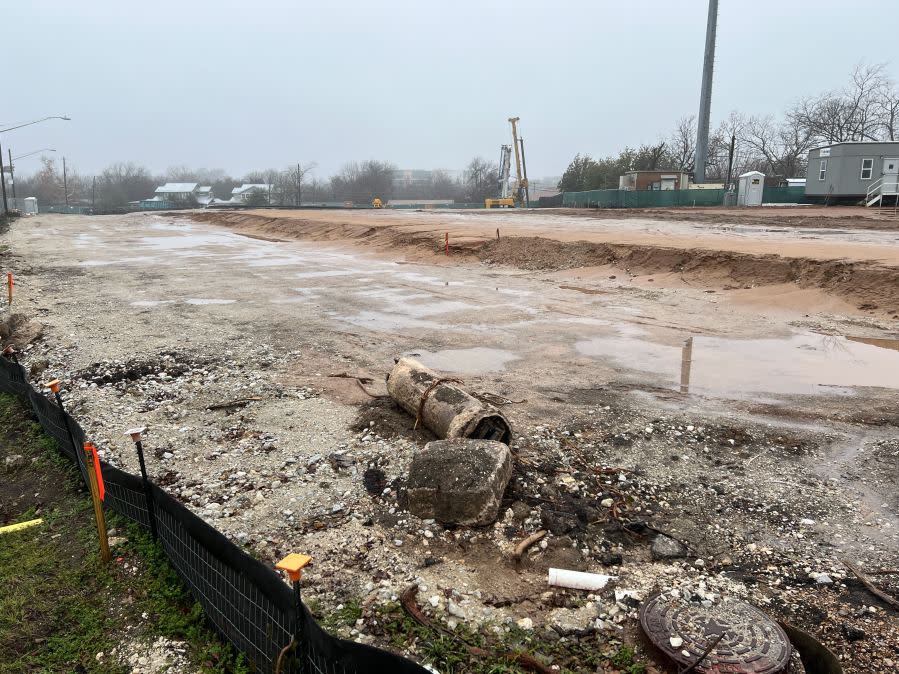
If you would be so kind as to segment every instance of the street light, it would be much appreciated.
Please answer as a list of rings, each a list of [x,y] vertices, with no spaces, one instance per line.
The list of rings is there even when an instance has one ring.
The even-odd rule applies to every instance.
[[[28,153],[14,157],[10,157],[10,166],[12,161],[20,159],[44,152],[55,152],[58,150],[51,148],[45,148]]]
[[[71,121],[71,118],[67,116],[49,116],[40,119],[17,125],[1,129],[0,128],[0,133],[2,133],[13,130],[36,124],[45,121],[53,119],[58,119],[67,121]]]
[[[0,129],[0,134],[13,130],[36,124],[52,119],[58,119],[66,121],[72,121],[68,116],[49,116],[43,118],[5,128]],[[2,146],[0,146],[0,190],[2,190],[2,197],[3,201],[4,215],[8,215],[9,211],[6,194],[4,171],[2,156]]]
[[[56,149],[50,148],[45,148],[21,155],[16,157],[12,157],[10,148],[8,148],[9,166],[12,188],[12,194],[14,201],[16,198],[16,184],[14,176],[14,166],[13,161],[31,156],[40,153],[48,151],[52,152],[56,152]]]

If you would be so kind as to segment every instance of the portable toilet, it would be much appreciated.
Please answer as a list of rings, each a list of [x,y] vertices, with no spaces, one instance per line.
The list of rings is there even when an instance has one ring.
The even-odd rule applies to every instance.
[[[765,175],[757,171],[751,171],[738,176],[738,186],[737,205],[742,206],[760,206],[762,203]]]
[[[27,197],[23,200],[24,202],[24,211],[26,215],[36,215],[38,212],[37,198],[33,197]]]

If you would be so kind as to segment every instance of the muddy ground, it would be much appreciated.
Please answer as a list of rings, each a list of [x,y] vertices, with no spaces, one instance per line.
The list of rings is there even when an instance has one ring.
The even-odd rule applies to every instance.
[[[38,217],[17,221],[6,235],[6,266],[17,275],[15,310],[45,325],[23,358],[37,379],[62,378],[76,414],[107,458],[136,470],[125,428],[146,424],[152,476],[219,529],[267,561],[294,550],[316,557],[304,595],[328,608],[353,600],[375,607],[417,581],[424,610],[451,623],[514,625],[534,632],[534,650],[548,640],[638,641],[635,617],[638,603],[659,588],[710,602],[723,595],[744,598],[816,635],[838,653],[848,672],[889,672],[899,660],[899,628],[894,611],[864,590],[841,563],[848,557],[867,569],[896,568],[899,537],[897,262],[896,232],[888,229],[818,228],[740,225],[744,230],[659,218],[589,218],[567,214],[305,213],[269,213]],[[514,426],[515,470],[498,524],[484,530],[446,529],[404,510],[404,479],[412,453],[430,438],[384,396],[383,378],[397,356],[412,353],[475,390],[517,401],[503,407]],[[590,598],[548,589],[544,570],[550,566],[610,573],[617,580]],[[685,558],[653,560],[649,546],[659,530],[686,544]],[[508,557],[517,542],[540,528],[550,532],[518,570]],[[347,635],[378,644],[383,636],[364,617]],[[681,392],[682,346],[693,337],[689,392]],[[439,255],[441,231],[451,231],[451,256]],[[876,576],[881,587],[896,590],[896,576]],[[372,377],[364,389],[342,374]]]

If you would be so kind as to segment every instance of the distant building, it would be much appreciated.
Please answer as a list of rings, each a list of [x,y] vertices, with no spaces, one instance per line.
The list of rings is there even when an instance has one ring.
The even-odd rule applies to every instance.
[[[154,194],[158,199],[175,202],[185,202],[197,198],[197,193],[200,188],[200,184],[195,182],[185,183],[177,183],[173,182],[157,187]]]
[[[264,194],[267,204],[270,200],[271,190],[271,185],[264,184],[243,184],[232,189],[231,202],[238,203],[246,203],[254,192],[260,192]]]
[[[619,189],[631,191],[642,190],[674,190],[689,189],[689,176],[686,172],[674,170],[636,170],[627,172],[619,178]]]
[[[888,195],[890,206],[899,195],[899,141],[884,142],[861,141],[837,143],[813,149],[809,152],[805,195],[817,200],[856,201],[864,200],[867,205],[875,205]]]
[[[206,206],[214,200],[214,197],[211,186],[200,186],[197,191],[196,195],[196,199],[200,206]]]

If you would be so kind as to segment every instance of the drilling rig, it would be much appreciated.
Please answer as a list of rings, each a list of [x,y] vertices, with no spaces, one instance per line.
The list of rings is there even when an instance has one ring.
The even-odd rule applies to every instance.
[[[520,118],[514,117],[508,119],[511,125],[513,144],[509,145],[505,144],[501,146],[501,155],[499,167],[499,198],[491,198],[485,199],[485,208],[520,207],[529,205],[529,191],[523,141],[518,135],[517,124]],[[509,181],[511,166],[511,156],[513,149],[515,154],[516,182],[514,194],[510,195]]]

